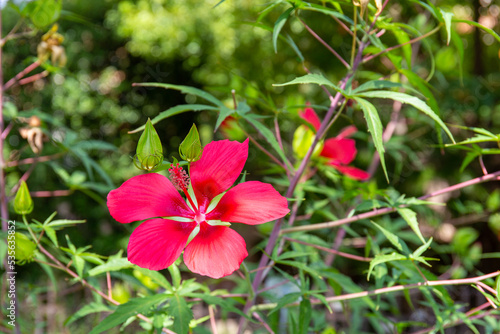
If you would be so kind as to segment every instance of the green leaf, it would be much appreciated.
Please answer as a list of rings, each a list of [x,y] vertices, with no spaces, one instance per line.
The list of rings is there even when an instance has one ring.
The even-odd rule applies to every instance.
[[[287,159],[285,154],[281,148],[275,136],[271,130],[258,121],[255,117],[255,115],[245,115],[244,118],[247,121],[263,135],[266,140],[273,148],[279,155],[282,161],[287,162]]]
[[[481,29],[493,36],[499,43],[500,41],[500,35],[499,35],[493,30],[484,26],[479,23],[473,21],[461,19],[453,19],[452,22],[460,22],[469,24]]]
[[[62,0],[39,0],[30,2],[22,11],[27,14],[32,22],[38,29],[42,29],[47,26],[56,21],[59,17],[62,7]]]
[[[89,276],[95,276],[104,273],[114,271],[118,271],[122,269],[131,268],[135,266],[133,264],[129,262],[127,258],[114,258],[112,259],[111,259],[107,262],[101,265],[95,267],[88,271]]]
[[[209,295],[205,293],[190,293],[188,296],[192,298],[198,298],[202,299],[206,303],[212,305],[217,305],[222,307],[225,311],[237,313],[238,315],[242,316],[251,321],[255,321],[253,319],[236,307],[234,305],[234,301],[230,299],[226,299],[215,296]]]
[[[136,270],[148,277],[155,283],[166,289],[169,292],[173,291],[172,285],[169,282],[162,274],[157,271],[154,271],[136,266],[134,270]]]
[[[273,46],[276,54],[277,52],[277,40],[280,32],[294,8],[295,7],[288,8],[285,12],[280,15],[275,24],[273,30],[273,37],[272,35]]]
[[[378,90],[382,89],[399,88],[403,87],[403,85],[399,83],[394,82],[385,80],[373,80],[366,82],[355,89],[350,93],[355,94],[357,94],[365,91],[377,89]]]
[[[94,313],[102,312],[111,311],[114,309],[106,305],[97,302],[93,302],[84,306],[72,315],[65,320],[64,325],[67,326],[73,322],[87,315]]]
[[[496,281],[495,288],[497,292],[496,298],[497,296],[497,301],[500,302],[500,276],[497,276]]]
[[[173,328],[176,333],[181,334],[187,334],[189,331],[189,322],[193,319],[193,315],[191,310],[183,297],[176,294],[170,299],[170,304],[168,309],[170,315],[174,317]]]
[[[427,115],[439,124],[439,125],[446,133],[454,144],[455,141],[452,134],[447,127],[439,117],[426,103],[419,99],[413,96],[404,93],[388,91],[371,91],[369,92],[365,92],[359,95],[361,96],[371,98],[378,98],[391,99],[400,102],[404,104],[409,104],[421,111]]]
[[[432,236],[426,243],[421,246],[414,252],[413,251],[412,257],[416,258],[421,256],[430,246],[433,240]]]
[[[44,226],[43,228],[45,232],[49,238],[53,243],[56,247],[59,247],[57,238],[55,230],[49,226]]]
[[[372,271],[373,271],[374,267],[380,264],[388,262],[405,260],[409,259],[405,256],[394,252],[390,254],[382,254],[376,255],[372,261],[371,260],[367,276],[367,280],[369,280]]]
[[[333,88],[335,91],[340,92],[345,96],[347,95],[346,92],[320,74],[309,74],[299,77],[296,78],[291,81],[285,83],[279,84],[273,84],[273,86],[284,86],[298,84],[317,84],[323,86],[327,86]]]
[[[373,104],[364,99],[355,96],[355,99],[363,110],[364,116],[367,123],[368,128],[372,137],[375,147],[379,155],[381,164],[386,178],[389,183],[389,179],[385,162],[384,154],[385,150],[383,144],[383,129],[381,121],[377,111]]]
[[[184,112],[191,111],[219,110],[222,106],[217,107],[208,105],[200,104],[186,104],[182,105],[178,105],[161,112],[155,117],[150,121],[155,124],[162,120],[167,118]],[[145,125],[128,132],[131,133],[135,133],[144,130]],[[226,108],[228,107],[223,106]]]
[[[373,225],[379,229],[393,246],[398,250],[401,252],[407,250],[406,243],[393,233],[384,228],[378,224],[372,221],[370,221]]]
[[[454,14],[450,12],[446,12],[441,9],[440,9],[443,19],[445,23],[445,26],[447,34],[447,45],[449,45],[451,37],[451,24]]]
[[[58,219],[60,220],[55,220],[43,225],[49,226],[53,228],[59,228],[63,227],[72,226],[76,224],[79,224],[86,223],[86,220],[74,220],[62,219]]]
[[[310,300],[305,295],[300,303],[299,308],[299,326],[298,333],[302,334],[306,334],[308,333],[309,325],[311,320],[312,312],[312,308]]]
[[[285,295],[279,299],[277,303],[275,308],[274,308],[269,312],[269,316],[270,315],[280,310],[287,305],[297,301],[302,295],[302,293],[300,292],[292,292]]]
[[[179,90],[181,93],[195,95],[220,107],[225,105],[222,102],[212,95],[200,89],[194,87],[181,85],[177,85],[161,83],[137,83],[133,85],[135,86],[152,87],[156,87],[160,88],[169,89]]]
[[[107,317],[98,324],[89,334],[98,334],[110,329],[123,323],[129,318],[138,314],[147,312],[150,308],[168,298],[165,294],[157,294],[155,295],[149,296],[141,298],[135,298],[130,300],[126,303],[119,305],[114,312]]]
[[[424,238],[419,229],[419,226],[416,213],[412,210],[408,208],[398,208],[397,210],[403,219],[407,222],[411,229],[412,229],[422,242],[424,245],[426,242]]]

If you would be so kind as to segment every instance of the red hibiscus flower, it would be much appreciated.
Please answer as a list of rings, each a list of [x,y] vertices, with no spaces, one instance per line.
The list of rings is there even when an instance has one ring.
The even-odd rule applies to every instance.
[[[156,270],[167,268],[177,259],[184,249],[184,262],[191,271],[203,275],[218,278],[231,274],[239,268],[247,253],[245,241],[238,233],[228,227],[232,222],[253,225],[265,223],[282,217],[289,212],[286,198],[282,196],[269,184],[256,181],[244,182],[230,188],[240,175],[248,156],[248,139],[242,143],[226,140],[212,142],[205,147],[201,158],[190,166],[190,178],[184,170],[177,165],[170,169],[171,180],[161,175],[154,173],[136,176],[130,179],[117,189],[110,192],[107,199],[107,205],[112,216],[121,223],[146,220],[133,231],[128,244],[128,260],[141,267]],[[186,196],[185,201],[177,189],[181,190]]]
[[[319,155],[328,159],[327,164],[332,166],[340,172],[356,180],[367,180],[370,176],[367,172],[351,166],[348,166],[354,159],[357,153],[354,139],[346,138],[356,132],[357,130],[355,126],[350,126],[346,128],[336,137],[327,139],[324,143],[323,149]],[[315,111],[312,108],[308,107],[303,111],[299,111],[299,116],[307,122],[311,124],[316,131],[320,128],[321,122]]]

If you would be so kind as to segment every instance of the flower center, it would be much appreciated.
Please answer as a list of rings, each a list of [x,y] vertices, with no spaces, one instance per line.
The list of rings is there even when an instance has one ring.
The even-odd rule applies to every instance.
[[[203,213],[199,211],[197,212],[196,213],[194,219],[197,224],[199,224],[206,220],[206,216],[205,213]]]

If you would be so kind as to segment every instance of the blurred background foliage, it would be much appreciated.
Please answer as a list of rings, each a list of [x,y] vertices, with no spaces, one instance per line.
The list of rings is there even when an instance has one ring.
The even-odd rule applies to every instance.
[[[232,106],[231,89],[235,90],[239,101],[252,101],[253,112],[270,115],[279,114],[282,136],[289,144],[299,123],[296,113],[308,101],[316,105],[328,106],[328,100],[321,89],[312,85],[281,87],[271,86],[305,74],[301,60],[289,45],[278,40],[278,54],[273,51],[271,30],[286,4],[265,13],[266,3],[247,0],[223,1],[171,0],[65,0],[58,23],[67,57],[66,67],[52,70],[47,78],[28,85],[12,87],[5,99],[12,104],[5,111],[25,116],[44,114],[42,127],[53,139],[44,146],[41,155],[50,155],[64,145],[68,153],[51,163],[39,163],[30,178],[30,191],[72,189],[72,196],[36,198],[34,218],[43,219],[55,210],[64,218],[85,219],[89,222],[65,231],[76,245],[92,244],[94,253],[108,255],[125,248],[132,227],[116,223],[108,214],[105,202],[106,193],[137,173],[132,160],[140,133],[127,133],[162,111],[178,104],[196,102],[196,97],[168,90],[130,86],[135,82],[160,82],[204,88]],[[484,128],[496,134],[500,134],[500,55],[498,42],[490,35],[465,23],[458,23],[455,27],[464,46],[463,62],[453,43],[445,47],[445,31],[413,46],[411,70],[423,78],[429,78],[429,88],[435,97],[443,120],[450,124]],[[386,147],[391,192],[417,196],[478,176],[482,173],[477,159],[461,172],[459,167],[467,152],[453,148],[440,149],[433,125],[426,118],[410,108],[404,108],[404,116]],[[500,193],[493,183],[451,193],[447,207],[420,209],[427,235],[432,235],[454,247],[469,269],[481,260],[464,250],[474,243],[485,251],[497,251],[500,234]],[[215,114],[207,112],[181,114],[160,122],[156,127],[164,146],[166,158],[178,157],[177,148],[193,122],[198,124],[203,143],[223,138],[219,130],[214,134]],[[338,82],[346,72],[341,64],[310,35],[298,19],[292,17],[282,31],[290,35],[301,52],[310,71],[322,73],[333,82]],[[50,26],[5,43],[2,62],[6,82],[35,60],[38,42]],[[499,33],[500,6],[492,0],[437,0],[436,4],[459,18],[477,21]],[[308,11],[300,17],[347,60],[351,55],[351,37],[333,20],[325,20],[323,14]],[[334,137],[344,126],[354,123],[360,131],[356,134],[358,153],[357,166],[366,170],[374,158],[374,150],[359,108],[353,104],[326,137]],[[410,1],[391,1],[386,19],[406,22],[418,32],[428,31],[436,25],[427,11]],[[404,68],[410,68],[403,48],[367,64],[356,77],[357,81],[398,75],[392,62],[402,62]],[[22,159],[33,155],[19,133],[13,130],[8,139],[6,157]],[[77,143],[88,140],[103,141],[84,149],[102,170],[85,167],[80,154],[71,151]],[[19,20],[19,14],[8,4],[2,11],[2,32],[7,33]],[[254,149],[246,168],[255,176],[273,172],[254,162],[268,159]],[[376,178],[361,189],[367,197],[388,186],[380,170]],[[312,222],[334,217],[319,202],[303,211],[312,214]],[[8,191],[12,189],[29,165],[8,170]],[[500,155],[494,155],[483,158],[489,171],[500,170]],[[350,180],[334,178],[336,187],[345,189],[347,194],[358,186]],[[392,102],[388,102],[378,111],[384,125],[390,121]],[[405,36],[388,30],[384,36],[388,44],[404,41]],[[452,131],[458,140],[471,137],[474,133],[452,126]],[[35,287],[37,266],[30,266],[27,270],[33,279],[25,278],[25,285]],[[498,267],[498,260],[480,262],[483,267]],[[340,206],[337,218],[348,214]],[[24,124],[15,124],[14,129],[19,130]],[[454,277],[463,277],[467,272],[460,272]],[[464,227],[471,230],[454,233]]]

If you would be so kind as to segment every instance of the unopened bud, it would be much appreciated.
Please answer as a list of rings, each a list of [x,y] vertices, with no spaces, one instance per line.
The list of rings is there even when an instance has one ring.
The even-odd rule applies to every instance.
[[[31,262],[33,260],[36,253],[36,244],[31,241],[27,236],[21,233],[15,232],[15,258],[18,264],[23,264],[27,262]]]
[[[294,153],[300,158],[304,158],[313,143],[315,137],[315,133],[305,125],[300,125],[295,131],[292,144]],[[321,140],[316,146],[313,152],[312,156],[314,157],[318,156],[323,148],[323,143]]]
[[[159,167],[163,161],[163,151],[161,142],[159,136],[154,128],[150,119],[147,120],[144,131],[139,140],[136,152],[136,156],[134,158],[134,163],[136,167],[143,170],[152,171]]]
[[[22,180],[19,188],[15,197],[14,204],[14,209],[17,214],[21,214],[24,215],[28,214],[32,212],[34,207],[34,204],[28,189],[26,182]]]
[[[198,160],[201,156],[202,152],[202,148],[200,139],[198,131],[194,123],[188,134],[185,138],[183,142],[180,144],[179,151],[181,158],[189,162],[193,162]]]

